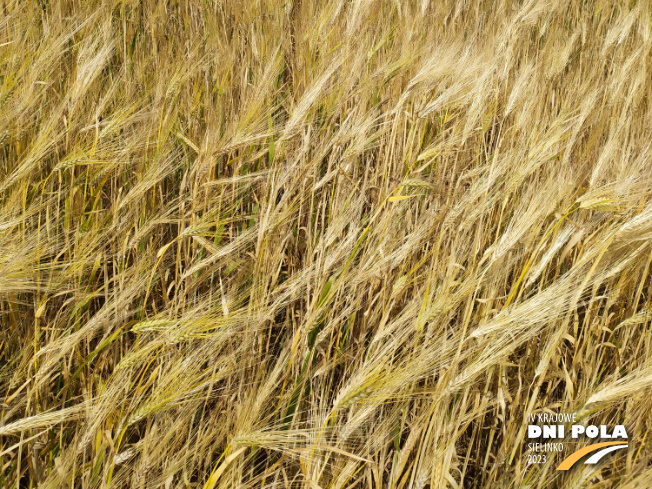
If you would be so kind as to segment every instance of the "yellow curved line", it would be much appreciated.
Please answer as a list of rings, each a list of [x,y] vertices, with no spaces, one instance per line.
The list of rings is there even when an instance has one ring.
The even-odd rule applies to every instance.
[[[564,471],[570,469],[578,460],[586,455],[599,449],[605,447],[616,445],[620,445],[624,444],[624,441],[618,441],[614,442],[606,442],[594,444],[590,445],[579,450],[573,453],[566,458],[555,470]]]

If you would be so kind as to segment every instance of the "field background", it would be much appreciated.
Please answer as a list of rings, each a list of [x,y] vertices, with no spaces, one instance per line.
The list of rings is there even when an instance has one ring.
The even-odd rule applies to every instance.
[[[5,488],[496,488],[652,488],[652,9],[646,1],[305,0],[203,0],[171,1],[1,0],[0,11],[0,487]],[[625,424],[631,443],[596,466],[580,464],[565,474],[554,470],[565,454],[592,441],[587,439],[537,465],[526,464],[526,417],[541,412],[576,413],[583,424]]]

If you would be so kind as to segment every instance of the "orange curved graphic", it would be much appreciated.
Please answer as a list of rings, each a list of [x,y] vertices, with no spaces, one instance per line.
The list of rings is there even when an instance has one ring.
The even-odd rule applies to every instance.
[[[605,447],[616,445],[622,445],[624,441],[618,441],[614,442],[606,442],[594,444],[590,445],[579,450],[573,453],[566,458],[555,470],[564,471],[569,469],[581,458],[590,453]]]

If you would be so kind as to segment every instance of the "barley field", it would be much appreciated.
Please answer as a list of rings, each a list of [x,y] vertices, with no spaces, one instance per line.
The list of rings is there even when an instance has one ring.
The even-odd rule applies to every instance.
[[[652,488],[652,6],[646,1],[468,0],[3,0],[0,6],[0,488],[304,488],[309,489]],[[548,452],[545,462],[528,462],[528,421],[541,413],[575,413],[579,424],[626,427],[628,447],[596,463],[555,470],[570,451],[600,440],[577,439],[565,453]]]

